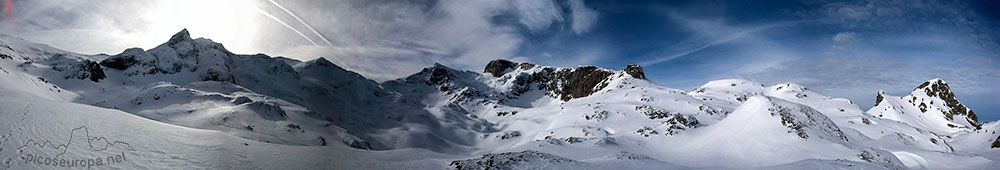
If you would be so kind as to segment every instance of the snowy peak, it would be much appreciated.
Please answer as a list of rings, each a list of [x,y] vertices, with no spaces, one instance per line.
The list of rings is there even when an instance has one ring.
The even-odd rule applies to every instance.
[[[310,64],[310,65],[314,65],[326,67],[337,66],[323,57],[318,58],[311,61],[306,62]]]
[[[700,87],[695,89],[695,92],[699,92],[702,91],[706,92],[711,91],[722,91],[734,93],[762,93],[764,90],[764,85],[762,84],[747,80],[741,79],[724,79],[720,80],[716,80],[710,81]]]
[[[166,43],[171,45],[186,41],[189,42],[194,40],[191,38],[189,33],[187,29],[183,29],[177,33],[174,34]]]
[[[876,98],[877,104],[868,111],[869,114],[879,117],[903,122],[919,128],[939,133],[950,133],[967,130],[976,129],[980,129],[982,125],[978,122],[978,118],[972,110],[968,108],[958,100],[946,82],[940,79],[933,79],[925,82],[916,87],[911,93],[905,96],[892,96],[880,91]]]
[[[745,105],[733,112],[733,116],[747,111],[758,112],[762,110],[746,110],[746,108],[766,108],[768,114],[775,118],[780,117],[780,124],[788,128],[788,133],[792,133],[806,141],[811,136],[820,138],[840,143],[846,143],[848,139],[834,122],[826,116],[812,108],[808,106],[782,100],[777,98],[767,97],[760,97],[758,96],[749,98]]]
[[[166,42],[152,49],[146,50],[135,48],[128,49],[121,53],[107,58],[99,62],[103,66],[117,70],[122,70],[126,76],[151,75],[162,74],[191,74],[190,79],[176,80],[180,83],[192,81],[201,81],[205,80],[222,81],[234,81],[232,69],[236,66],[234,59],[238,58],[237,55],[227,50],[220,44],[204,38],[195,39],[191,39],[190,35],[186,29],[184,29],[174,35]]]
[[[435,63],[432,67],[424,68],[421,72],[416,75],[426,76],[426,84],[440,84],[458,77],[458,73],[462,73],[462,71],[456,70],[443,65],[439,63]]]
[[[725,105],[738,105],[738,104],[746,101],[750,96],[763,96],[766,90],[764,85],[762,84],[742,79],[724,79],[720,80],[716,80],[710,81],[688,93],[701,98],[706,101],[719,103]]]
[[[850,139],[832,119],[809,106],[769,96],[752,96],[722,120],[698,130],[691,131],[691,140],[679,147],[679,152],[686,153],[701,153],[688,155],[681,160],[733,160],[729,161],[704,164],[710,166],[719,166],[736,168],[740,167],[783,164],[808,159],[828,159],[856,157],[863,152],[858,150],[845,147],[828,147],[833,146],[848,145],[857,139]],[[771,153],[790,153],[788,154],[769,154]]]
[[[312,70],[323,69],[321,70],[330,69],[336,70],[339,72],[350,72],[337,65],[322,57],[321,57],[319,58],[301,63],[302,64],[297,67],[301,67],[304,69],[308,70]]]
[[[938,78],[930,80],[923,83],[915,89],[909,96],[920,98],[926,97],[931,99],[925,104],[922,99],[920,103],[922,112],[930,108],[927,107],[937,107],[943,112],[946,119],[953,120],[957,117],[965,117],[969,124],[979,127],[978,119],[974,112],[959,101],[951,90],[947,83],[941,79]],[[935,106],[934,101],[942,101],[945,103],[939,103]],[[918,102],[915,99],[914,102]]]

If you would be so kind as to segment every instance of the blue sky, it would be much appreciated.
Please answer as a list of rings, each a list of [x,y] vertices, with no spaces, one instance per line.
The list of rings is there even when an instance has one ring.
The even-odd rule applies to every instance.
[[[809,0],[803,1],[642,1],[548,0],[456,1],[415,0],[408,1],[358,0],[329,1],[245,0],[211,1],[187,0],[162,1],[146,0],[113,1],[36,0],[11,0],[13,5],[0,24],[0,32],[76,52],[116,54],[129,47],[152,48],[182,28],[188,28],[193,36],[211,38],[237,53],[263,53],[306,60],[321,57],[376,80],[389,80],[405,76],[437,62],[461,69],[480,71],[489,59],[503,59],[557,66],[595,65],[618,70],[634,62],[643,66],[649,79],[661,85],[686,90],[693,89],[710,80],[729,78],[742,78],[769,84],[789,82],[798,83],[827,95],[851,99],[863,109],[870,108],[879,89],[893,95],[904,95],[927,79],[942,78],[949,83],[961,101],[977,112],[982,120],[1000,120],[1000,104],[992,99],[1000,95],[1000,18],[1000,5],[995,1],[876,0],[840,1]]]

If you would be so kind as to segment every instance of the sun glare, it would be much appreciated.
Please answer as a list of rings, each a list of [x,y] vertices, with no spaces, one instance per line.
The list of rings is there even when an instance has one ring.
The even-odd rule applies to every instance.
[[[236,53],[252,53],[252,42],[256,36],[258,28],[255,22],[258,16],[257,11],[256,1],[246,0],[169,0],[158,2],[155,8],[140,16],[152,23],[148,26],[151,31],[145,35],[142,44],[146,47],[153,47],[165,41],[164,37],[168,37],[185,27],[190,31],[192,38],[204,37],[222,44],[229,50]]]

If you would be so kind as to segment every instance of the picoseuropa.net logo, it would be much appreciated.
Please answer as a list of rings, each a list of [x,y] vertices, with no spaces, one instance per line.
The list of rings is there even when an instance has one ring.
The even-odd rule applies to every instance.
[[[124,151],[135,151],[131,144],[121,141],[113,141],[103,137],[97,137],[91,136],[87,126],[81,126],[70,131],[68,140],[64,143],[56,143],[49,140],[41,141],[37,141],[33,139],[26,139],[23,145],[17,148],[21,159],[24,164],[33,164],[42,167],[46,166],[71,168],[76,167],[90,168],[118,164],[128,161],[128,157]],[[73,156],[67,156],[67,150],[81,151],[76,147],[84,148],[84,153]]]
[[[104,157],[89,158],[79,159],[55,158],[38,155],[28,154],[22,158],[26,164],[32,164],[49,166],[60,167],[85,167],[89,169],[95,167],[115,164],[120,163],[127,161],[126,155],[121,151],[119,155],[115,155]]]

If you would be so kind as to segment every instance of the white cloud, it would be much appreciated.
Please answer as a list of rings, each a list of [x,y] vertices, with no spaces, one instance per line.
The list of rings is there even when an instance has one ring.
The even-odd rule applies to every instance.
[[[825,53],[829,56],[834,56],[839,55],[844,53],[853,52],[857,49],[857,46],[861,43],[861,39],[859,34],[854,32],[841,32],[836,34],[831,38],[834,42],[830,50]]]
[[[583,0],[570,0],[569,5],[572,12],[572,28],[575,33],[578,34],[586,33],[589,29],[595,25],[598,17],[598,12],[585,6]]]
[[[288,12],[267,1],[222,0],[209,2],[195,1],[164,1],[142,0],[119,1],[75,0],[40,0],[36,1],[18,1],[18,12],[13,22],[0,22],[1,33],[24,37],[31,41],[48,44],[71,51],[86,53],[118,53],[127,48],[134,47],[150,48],[163,42],[180,29],[189,28],[192,36],[211,38],[237,53],[262,53],[306,60],[323,56],[365,76],[380,80],[386,80],[414,73],[437,62],[461,69],[478,70],[490,60],[498,58],[510,59],[516,57],[529,32],[549,30],[553,25],[567,25],[575,33],[585,33],[596,21],[597,11],[588,8],[579,0],[564,5],[563,1],[543,0],[467,1],[461,0],[421,1],[340,0],[274,1],[285,7]],[[221,7],[235,11],[211,16]],[[511,17],[515,23],[497,21],[498,17]],[[204,23],[213,23],[231,26],[231,30]],[[180,11],[171,7],[199,7]],[[242,21],[248,14],[253,21]],[[270,19],[265,13],[285,23]],[[532,58],[516,58],[527,62]],[[230,20],[221,16],[234,16]],[[224,5],[228,3],[245,5]],[[316,29],[315,34],[309,27]]]
[[[872,4],[868,4],[866,5],[847,5],[841,6],[835,10],[835,14],[841,16],[851,19],[864,19],[870,17],[872,14]]]
[[[562,21],[563,17],[561,12],[554,1],[548,0],[513,0],[512,3],[518,13],[520,18],[520,22],[532,31],[539,31],[547,29],[555,22]]]
[[[838,33],[834,36],[832,38],[835,42],[842,43],[848,43],[858,41],[858,34],[854,32],[842,32]]]

